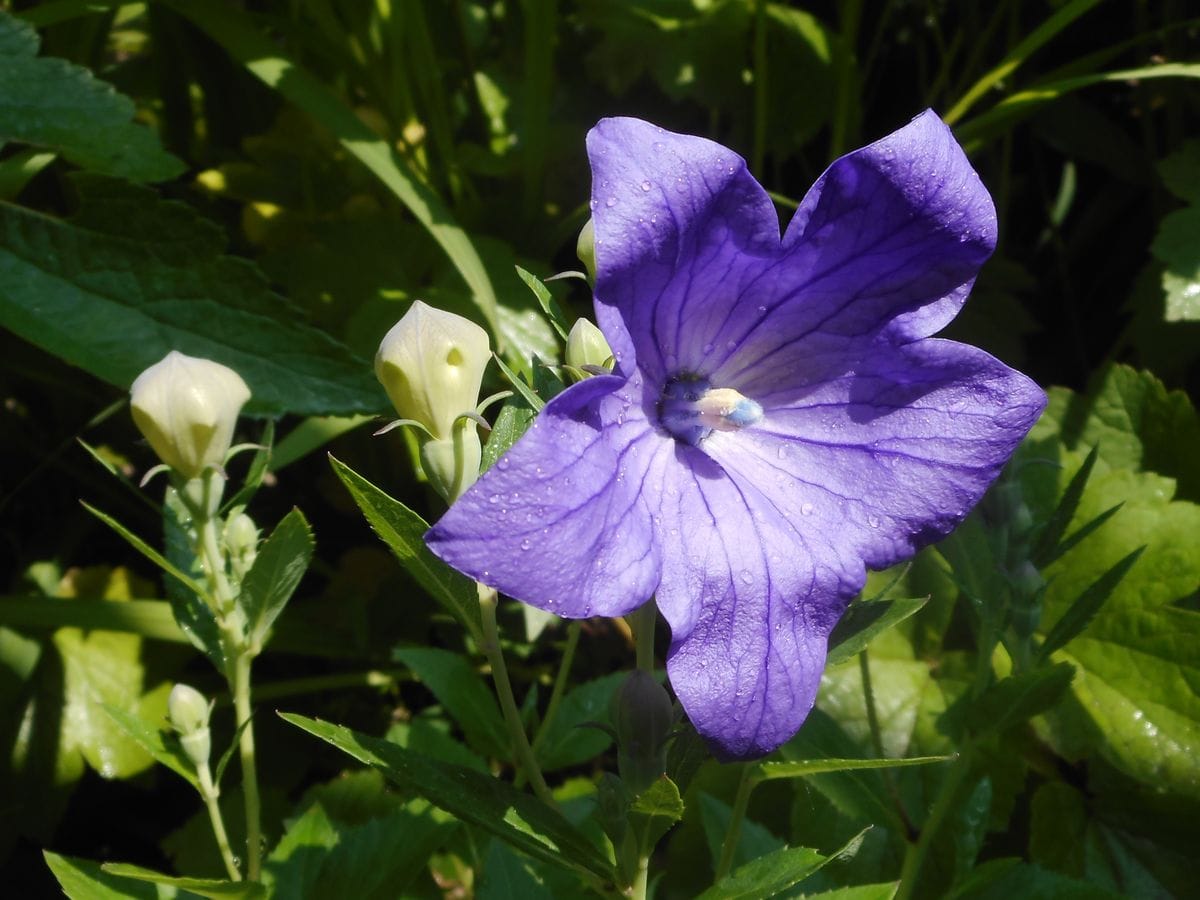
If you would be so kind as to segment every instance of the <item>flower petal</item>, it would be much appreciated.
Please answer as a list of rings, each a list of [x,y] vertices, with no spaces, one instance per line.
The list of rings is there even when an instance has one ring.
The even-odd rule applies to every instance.
[[[633,360],[656,381],[681,368],[695,369],[700,359],[679,357],[686,347],[695,357],[707,341],[689,338],[690,331],[711,333],[719,326],[737,281],[757,273],[761,260],[779,251],[780,224],[768,195],[748,172],[743,159],[722,146],[702,138],[671,133],[638,119],[604,119],[588,133],[587,144],[593,174],[592,203],[596,242],[596,317],[624,371],[631,371]]]
[[[942,328],[958,313],[980,267],[994,248],[997,233],[992,200],[947,126],[928,110],[898,131],[833,163],[807,194],[786,231],[778,264],[763,271],[759,279],[745,284],[722,336],[737,349],[712,370],[712,378],[749,394],[796,369],[805,356],[804,342],[815,336],[825,340],[884,336],[897,343],[929,336]]]
[[[722,759],[753,758],[771,751],[794,735],[813,705],[825,659],[828,634],[850,598],[860,590],[865,574],[860,564],[844,559],[822,537],[795,529],[748,479],[732,478],[697,448],[681,447],[679,463],[669,468],[660,514],[667,533],[663,540],[664,569],[656,600],[673,633],[667,664],[670,681],[692,723]]]
[[[1046,395],[1031,381],[977,348],[945,340],[927,339],[900,347],[877,344],[860,350],[855,371],[789,391],[786,384],[765,399],[763,421],[736,434],[712,434],[703,449],[728,470],[768,491],[777,510],[806,534],[833,534],[872,569],[889,566],[951,531],[975,505],[1041,413]]]
[[[641,489],[651,454],[669,442],[649,427],[638,404],[629,399],[640,387],[613,375],[586,379],[549,402],[526,434],[465,493],[425,536],[431,550],[450,565],[516,599],[569,618],[624,615],[644,603],[657,587],[661,567],[659,551]]]

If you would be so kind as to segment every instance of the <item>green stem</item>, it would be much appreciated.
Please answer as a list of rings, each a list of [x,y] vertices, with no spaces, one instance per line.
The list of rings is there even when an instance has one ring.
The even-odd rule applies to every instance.
[[[635,900],[646,900],[648,888],[649,864],[650,857],[648,853],[640,856],[638,862],[638,867],[634,882],[631,887],[630,896]]]
[[[492,669],[493,680],[506,724],[509,730],[515,758],[539,799],[554,809],[557,805],[542,775],[525,732],[509,679],[506,665],[500,644],[496,612],[498,600],[495,590],[484,585],[477,585],[483,632],[483,648]]]
[[[226,558],[221,545],[220,532],[221,519],[218,512],[224,488],[224,478],[215,469],[209,469],[203,475],[184,486],[181,495],[191,507],[197,531],[197,545],[195,550],[202,563],[212,602],[218,616],[226,614],[234,604],[234,596],[226,571]]]
[[[731,871],[740,836],[740,828],[746,812],[751,794],[758,781],[753,775],[755,764],[746,762],[742,767],[741,778],[737,791],[727,832],[721,850],[720,859],[716,870],[715,883],[719,883]]]
[[[218,802],[219,792],[213,782],[208,764],[204,763],[197,768],[197,773],[200,784],[200,792],[204,800],[218,848],[230,879],[234,881],[241,881],[242,877],[231,849]]]
[[[754,49],[754,117],[751,171],[761,178],[765,175],[762,171],[767,133],[768,88],[767,20],[767,0],[757,0],[755,10]]]
[[[923,869],[934,839],[952,809],[958,790],[972,767],[972,748],[969,742],[962,748],[960,755],[942,783],[926,821],[921,828],[917,841],[908,845],[903,863],[899,888],[893,900],[911,900],[918,886]]]
[[[636,651],[636,667],[652,675],[654,671],[654,638],[657,613],[656,604],[652,598],[627,617],[634,634]]]
[[[860,670],[868,723],[873,747],[876,757],[882,759],[884,755],[882,736],[874,698],[867,651],[865,649],[859,653]]]
[[[556,715],[564,693],[581,633],[582,620],[574,620],[569,623],[567,630],[567,640],[556,676],[548,706],[532,745],[535,754],[549,732],[549,728]]]
[[[259,880],[261,853],[261,824],[253,723],[242,728],[239,744],[239,751],[243,777],[243,790],[246,825],[247,863],[247,878],[252,881]],[[244,650],[237,655],[233,665],[234,673],[232,688],[234,696],[236,723],[239,728],[251,718],[250,672],[252,656]]]

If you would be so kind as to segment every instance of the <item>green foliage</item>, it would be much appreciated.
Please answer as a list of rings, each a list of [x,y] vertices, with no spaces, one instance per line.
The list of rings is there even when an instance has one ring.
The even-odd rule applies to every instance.
[[[245,612],[252,641],[260,645],[264,643],[273,624],[298,586],[310,563],[314,549],[314,541],[310,526],[302,513],[294,508],[280,522],[259,548],[254,562],[242,582],[238,603]]]

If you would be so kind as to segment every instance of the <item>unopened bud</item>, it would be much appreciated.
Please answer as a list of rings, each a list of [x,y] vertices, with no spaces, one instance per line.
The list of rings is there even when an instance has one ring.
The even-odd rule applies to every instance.
[[[250,397],[250,392],[242,378],[232,369],[210,360],[191,357],[173,350],[162,360],[141,373],[131,386],[131,408],[134,421],[161,461],[188,479],[198,478],[208,467],[221,466],[229,450],[236,421],[242,407]]]
[[[252,566],[257,555],[259,531],[253,520],[245,512],[238,512],[229,516],[224,529],[224,541],[232,571],[240,582]]]
[[[383,338],[375,359],[375,372],[400,417],[420,423],[436,439],[451,438],[455,422],[461,414],[475,410],[485,369],[491,357],[488,335],[480,326],[458,315],[433,308],[416,300],[403,317]]]
[[[590,280],[594,282],[596,273],[595,258],[595,236],[593,219],[589,218],[583,227],[577,239],[576,252],[579,259],[584,265]]]
[[[185,684],[179,683],[173,687],[168,698],[168,715],[172,726],[179,735],[181,744],[189,759],[198,767],[207,765],[211,749],[211,741],[208,723],[211,709],[209,702],[200,692]]]
[[[482,456],[482,446],[474,420],[466,420],[456,424],[454,437],[450,439],[429,439],[422,443],[420,451],[422,467],[431,485],[448,503],[452,503],[478,479]]]
[[[674,724],[674,713],[669,695],[664,687],[649,673],[639,669],[631,672],[613,697],[610,712],[617,738],[619,775],[631,792],[638,794],[661,776],[666,770],[666,741]]]
[[[585,367],[611,368],[613,360],[613,353],[604,335],[598,327],[589,320],[580,317],[573,325],[568,335],[565,356],[567,365],[577,370],[586,371]]]

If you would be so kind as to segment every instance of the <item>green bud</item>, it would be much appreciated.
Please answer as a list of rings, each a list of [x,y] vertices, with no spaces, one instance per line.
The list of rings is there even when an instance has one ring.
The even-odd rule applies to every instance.
[[[224,529],[224,541],[232,571],[239,582],[251,568],[257,555],[259,531],[253,520],[243,512],[239,511],[229,516]]]
[[[161,461],[188,479],[195,479],[210,467],[222,465],[231,445],[234,428],[241,408],[250,397],[250,391],[241,377],[230,368],[210,360],[191,357],[173,350],[162,360],[143,371],[131,385],[131,410],[134,421]]]
[[[589,320],[580,317],[575,323],[568,334],[565,357],[566,364],[577,370],[584,370],[584,366],[611,368],[613,360],[612,351],[604,335],[598,327]]]
[[[465,418],[455,426],[453,436],[449,439],[428,439],[422,443],[420,451],[422,467],[431,485],[448,503],[452,503],[478,479],[481,463],[482,447],[475,421]]]
[[[593,220],[589,218],[583,227],[577,239],[576,252],[578,257],[583,264],[591,281],[595,282],[595,236]]]
[[[460,316],[431,307],[416,300],[403,317],[383,338],[375,359],[375,373],[401,418],[419,422],[434,439],[450,439],[460,414],[475,411],[484,372],[491,356],[488,334],[480,326]]]
[[[639,669],[632,671],[612,698],[610,712],[617,738],[619,775],[632,794],[639,794],[666,772],[666,742],[674,723],[674,712],[670,698],[665,688],[649,673]]]
[[[179,733],[181,745],[191,761],[198,767],[207,765],[211,750],[211,740],[208,724],[212,706],[200,692],[185,684],[179,683],[173,687],[168,698],[168,714],[172,727]]]

